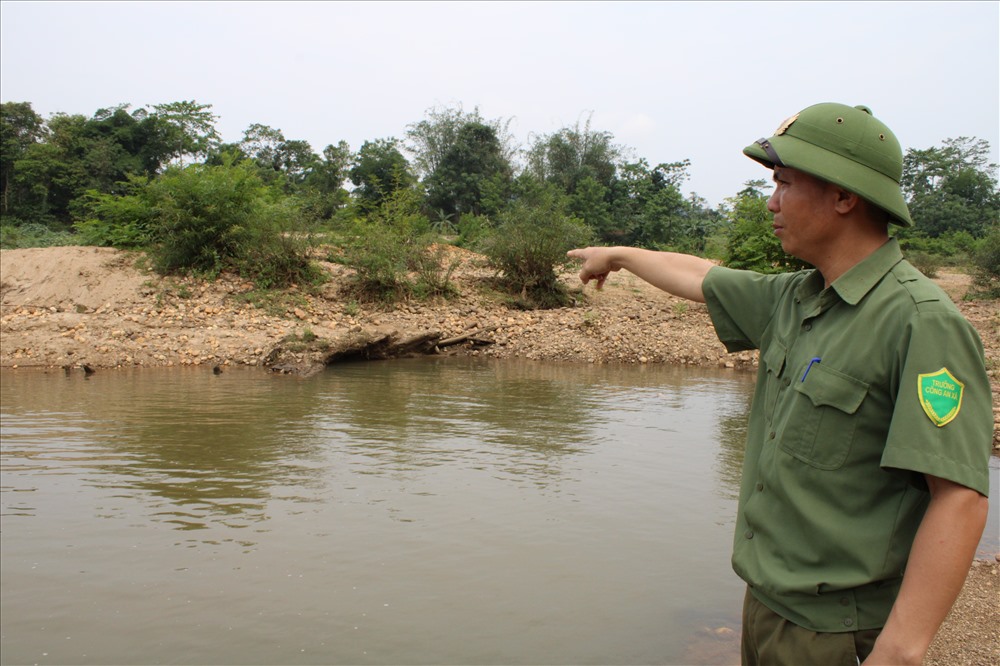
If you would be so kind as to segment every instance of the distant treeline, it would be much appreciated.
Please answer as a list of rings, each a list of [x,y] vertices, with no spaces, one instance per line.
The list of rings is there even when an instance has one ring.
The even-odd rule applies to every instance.
[[[691,252],[756,269],[785,270],[798,266],[784,256],[770,231],[766,203],[768,182],[752,180],[714,209],[695,193],[685,197],[680,189],[689,176],[690,160],[652,164],[586,121],[532,139],[528,146],[517,145],[509,131],[510,120],[485,119],[477,109],[433,108],[405,129],[401,137],[373,138],[355,149],[342,140],[317,153],[307,141],[286,138],[280,129],[253,123],[236,143],[221,142],[211,104],[183,101],[133,109],[128,104],[97,110],[92,117],[57,113],[44,120],[27,101],[2,103],[0,231],[4,248],[43,243],[54,235],[64,241],[135,247],[205,241],[202,236],[258,225],[254,236],[214,242],[204,261],[237,245],[262,242],[273,233],[332,234],[346,244],[380,224],[414,237],[429,234],[459,245],[490,245],[490,237],[514,219],[535,219],[534,225],[557,224],[566,239]],[[900,237],[914,253],[970,256],[996,228],[1000,204],[996,165],[988,164],[988,142],[962,136],[923,150],[908,150],[904,160],[903,185],[916,226]],[[211,188],[229,189],[229,200]]]

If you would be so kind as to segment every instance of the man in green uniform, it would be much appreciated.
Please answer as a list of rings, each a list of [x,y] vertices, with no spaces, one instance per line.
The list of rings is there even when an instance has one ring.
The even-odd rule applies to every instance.
[[[919,664],[961,588],[986,522],[989,456],[993,425],[991,395],[980,338],[944,293],[903,259],[897,242],[889,237],[888,224],[912,225],[900,188],[902,153],[894,134],[866,108],[827,103],[811,106],[783,122],[772,137],[750,144],[743,153],[772,169],[776,188],[767,204],[784,251],[811,264],[816,269],[772,276],[723,268],[694,256],[621,247],[574,249],[568,255],[583,260],[581,279],[602,286],[610,272],[625,269],[669,293],[706,303],[718,335],[729,351],[760,349],[760,363],[750,419],[734,543],[733,568],[749,585],[744,605],[742,648],[744,664]]]

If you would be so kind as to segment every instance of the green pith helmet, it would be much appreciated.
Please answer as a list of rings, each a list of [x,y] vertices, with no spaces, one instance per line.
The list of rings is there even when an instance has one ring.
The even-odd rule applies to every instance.
[[[783,122],[770,139],[760,139],[743,150],[744,154],[770,168],[784,166],[794,168],[835,184],[862,197],[889,213],[893,223],[907,228],[913,224],[901,191],[902,153],[899,142],[888,127],[873,116],[871,110],[864,106],[852,107],[835,103],[821,103],[807,108]]]

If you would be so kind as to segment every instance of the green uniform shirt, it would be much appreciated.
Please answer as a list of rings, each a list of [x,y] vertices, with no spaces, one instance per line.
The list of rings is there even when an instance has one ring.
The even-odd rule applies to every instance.
[[[896,596],[916,530],[930,498],[923,474],[939,476],[988,495],[988,463],[993,429],[992,398],[980,337],[944,293],[903,259],[897,242],[893,239],[826,288],[818,270],[771,276],[716,267],[707,274],[703,289],[717,333],[729,351],[760,348],[760,363],[750,419],[734,543],[733,566],[761,602],[791,621],[812,631],[839,632],[883,627]]]

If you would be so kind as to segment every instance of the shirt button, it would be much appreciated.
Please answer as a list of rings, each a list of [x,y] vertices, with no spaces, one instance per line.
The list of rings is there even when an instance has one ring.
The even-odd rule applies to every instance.
[[[756,490],[758,491],[762,491],[764,487],[763,483],[757,483],[756,486]]]
[[[791,382],[789,378],[787,377],[782,380],[782,382],[783,386],[787,387],[789,386]]]
[[[811,324],[807,324],[809,323],[803,325],[803,330],[807,331],[807,332],[811,330]]]
[[[768,436],[768,439],[772,440],[776,437],[776,433],[773,431],[771,431]]]
[[[754,534],[752,530],[747,530],[745,533],[745,538],[749,540],[753,538]]]
[[[845,618],[843,622],[843,623],[845,627],[849,627],[853,626],[854,623],[852,618]]]

